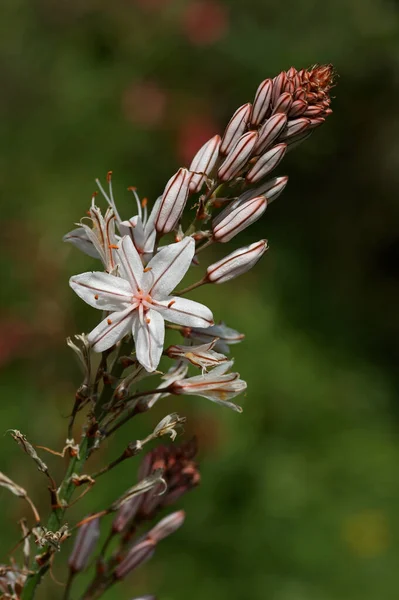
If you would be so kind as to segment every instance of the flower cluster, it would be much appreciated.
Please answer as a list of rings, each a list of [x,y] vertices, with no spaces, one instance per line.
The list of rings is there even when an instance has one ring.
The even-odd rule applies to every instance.
[[[146,199],[140,200],[135,188],[129,188],[137,207],[136,214],[128,219],[121,218],[114,196],[111,171],[107,176],[108,190],[97,179],[97,184],[107,206],[103,213],[94,193],[88,215],[64,239],[101,263],[103,268],[70,277],[70,287],[87,304],[102,312],[99,322],[90,333],[77,335],[67,342],[78,358],[85,375],[75,397],[64,450],[52,454],[69,457],[70,463],[63,481],[59,484],[28,439],[15,428],[10,434],[49,482],[51,514],[46,528],[28,493],[4,474],[0,474],[0,485],[29,504],[35,520],[35,527],[23,530],[25,543],[32,539],[41,552],[31,566],[25,552],[24,567],[0,567],[0,591],[5,591],[9,598],[32,599],[37,586],[54,556],[75,528],[79,529],[69,561],[69,574],[64,597],[68,600],[74,577],[86,568],[99,540],[102,517],[114,513],[109,534],[96,559],[96,574],[81,600],[96,598],[151,557],[157,544],[184,524],[184,511],[172,512],[144,534],[137,536],[140,527],[199,483],[198,467],[194,459],[197,447],[193,441],[177,445],[172,444],[185,418],[173,413],[164,417],[151,433],[143,439],[130,442],[122,455],[90,476],[84,472],[85,462],[102,443],[138,414],[149,410],[158,402],[171,395],[196,395],[238,412],[243,410],[231,400],[246,390],[247,384],[233,368],[233,360],[227,357],[231,346],[242,341],[244,335],[220,320],[216,323],[211,309],[186,295],[203,285],[223,284],[244,274],[255,266],[268,249],[267,239],[256,240],[203,265],[203,251],[212,246],[228,243],[263,216],[269,204],[281,194],[288,182],[287,176],[266,177],[279,165],[286,152],[306,139],[331,113],[329,92],[333,84],[332,65],[297,70],[293,68],[261,83],[252,102],[238,108],[231,118],[222,136],[215,135],[201,147],[188,167],[181,167],[169,180],[150,210]],[[139,482],[128,489],[107,508],[88,516],[70,529],[64,522],[64,514],[77,487],[86,486],[81,497],[103,476],[122,462],[141,453],[145,444],[162,436],[170,436],[172,445],[155,448],[144,458],[139,473]],[[80,442],[74,440],[75,417],[85,408],[86,418]],[[185,286],[181,283],[193,265],[202,272],[198,280]],[[191,208],[191,222],[185,216],[186,206]],[[120,544],[111,552],[110,541]],[[185,339],[170,339],[177,332]]]

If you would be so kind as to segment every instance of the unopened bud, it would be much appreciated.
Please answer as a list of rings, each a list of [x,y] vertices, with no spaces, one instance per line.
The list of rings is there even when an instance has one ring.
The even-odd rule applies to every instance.
[[[313,132],[310,130],[311,131],[306,131],[300,134],[296,135],[292,137],[287,140],[287,152],[290,151],[300,145],[300,144],[311,136]]]
[[[270,105],[272,93],[273,83],[271,79],[265,79],[259,86],[257,90],[252,108],[251,117],[251,124],[257,126],[262,122],[266,115]]]
[[[262,195],[266,196],[268,203],[269,204],[278,198],[285,188],[288,182],[288,176],[284,176],[280,177],[273,178],[255,188],[248,190],[242,194],[239,198],[240,201],[243,202],[258,196]]]
[[[273,107],[275,106],[278,100],[278,99],[284,90],[287,82],[287,76],[285,72],[281,72],[280,74],[273,79],[272,99],[272,103]]]
[[[130,521],[134,518],[137,512],[140,507],[143,497],[138,495],[132,498],[126,502],[122,504],[118,511],[112,524],[112,528],[113,532],[118,533],[122,532]]]
[[[94,550],[100,535],[100,519],[96,518],[83,524],[79,529],[75,539],[74,547],[68,561],[69,568],[75,573],[82,571],[86,568],[89,560]]]
[[[218,171],[219,178],[223,181],[229,181],[238,175],[249,159],[252,153],[258,138],[257,132],[253,131],[245,134],[240,138],[231,150],[222,164]]]
[[[294,119],[288,122],[285,130],[280,137],[281,141],[286,140],[295,135],[302,133],[310,128],[311,120],[304,117],[300,117],[302,118]]]
[[[308,106],[307,102],[303,100],[294,100],[288,113],[288,116],[291,118],[297,117],[303,114],[306,110]]]
[[[125,557],[117,567],[114,573],[116,579],[122,579],[138,567],[150,559],[153,555],[155,550],[156,544],[153,540],[145,540],[140,542],[131,548]]]
[[[240,248],[221,260],[208,267],[206,276],[208,281],[212,283],[223,283],[240,275],[246,272],[252,268],[264,254],[268,248],[267,244],[267,240],[262,240],[246,247]]]
[[[175,512],[160,520],[155,527],[152,528],[147,534],[147,539],[151,539],[157,543],[172,534],[176,531],[183,525],[185,518],[185,512],[182,510]]]
[[[259,135],[257,143],[254,149],[254,154],[260,154],[264,152],[273,142],[280,134],[286,126],[287,120],[287,115],[280,113],[278,113],[269,118],[262,126],[259,131]]]
[[[265,196],[258,196],[240,204],[231,210],[227,207],[222,212],[212,223],[213,238],[218,242],[224,243],[230,241],[233,237],[259,219],[265,211],[268,203]]]
[[[184,168],[180,168],[178,172],[170,179],[166,185],[160,204],[159,211],[155,220],[155,228],[158,233],[167,233],[171,231],[177,226],[188,197],[191,175],[188,170]]]
[[[313,129],[319,126],[325,122],[325,118],[319,117],[317,118],[311,118],[309,127]]]
[[[287,147],[286,143],[282,143],[275,146],[262,155],[248,173],[246,177],[247,182],[252,183],[256,183],[264,177],[274,169],[284,157]]]
[[[220,150],[221,154],[227,155],[239,139],[244,133],[248,124],[251,111],[251,104],[249,103],[238,108],[233,115],[226,128],[221,143]]]
[[[203,145],[197,153],[191,163],[189,171],[193,172],[189,184],[190,192],[194,193],[200,190],[205,180],[206,176],[209,176],[214,168],[219,155],[219,150],[221,139],[219,135],[216,135]]]
[[[285,93],[281,94],[274,106],[273,110],[273,114],[282,113],[287,114],[291,107],[293,102],[293,98],[290,92],[283,92]]]

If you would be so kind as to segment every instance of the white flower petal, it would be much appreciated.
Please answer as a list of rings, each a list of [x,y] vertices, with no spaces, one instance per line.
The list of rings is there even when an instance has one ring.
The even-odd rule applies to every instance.
[[[63,241],[68,242],[72,244],[80,250],[86,254],[94,258],[100,259],[101,258],[99,253],[88,236],[84,228],[80,227],[73,230],[68,233],[63,237]]]
[[[125,308],[131,303],[132,291],[129,282],[119,277],[116,277],[110,274],[101,272],[87,272],[70,278],[70,286],[78,296],[91,306],[103,310],[119,311]]]
[[[87,337],[89,342],[93,347],[96,352],[101,352],[110,348],[125,336],[131,329],[133,313],[131,307],[129,307],[122,311],[112,313],[99,324]]]
[[[162,353],[163,349],[165,329],[163,316],[155,310],[150,309],[144,316],[142,321],[136,313],[132,326],[133,336],[135,341],[136,353],[137,359],[144,368],[149,372],[154,371],[158,366]]]
[[[185,326],[198,327],[208,327],[214,324],[212,312],[203,304],[185,298],[177,297],[170,297],[166,300],[154,303],[154,308],[161,313],[164,319],[173,323]]]
[[[183,278],[187,271],[193,258],[195,250],[195,243],[192,237],[186,237],[180,242],[171,244],[160,250],[152,259],[147,266],[148,272],[146,275],[149,286],[148,288],[152,297],[161,298],[169,294]]]
[[[143,280],[143,266],[139,255],[133,243],[132,239],[128,236],[124,236],[119,243],[119,248],[116,252],[122,276],[130,282],[134,292],[142,288]]]

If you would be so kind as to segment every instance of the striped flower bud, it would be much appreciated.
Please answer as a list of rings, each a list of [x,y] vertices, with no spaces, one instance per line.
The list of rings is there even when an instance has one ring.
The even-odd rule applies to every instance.
[[[208,141],[202,146],[193,159],[189,168],[189,171],[193,173],[190,180],[189,185],[190,192],[194,193],[200,190],[207,176],[209,176],[214,168],[219,155],[219,150],[221,142],[220,135],[216,135]]]
[[[115,533],[119,533],[123,531],[129,522],[133,520],[139,509],[143,499],[143,496],[137,495],[132,498],[120,506],[112,524],[112,531]]]
[[[236,206],[231,210],[229,206],[220,213],[212,222],[212,231],[214,240],[223,243],[230,241],[233,237],[259,219],[266,210],[268,202],[265,196],[259,196],[243,202]]]
[[[297,117],[303,114],[306,110],[308,106],[307,102],[303,100],[294,100],[288,113],[288,116],[291,118]]]
[[[270,106],[272,93],[273,83],[271,79],[265,79],[259,86],[257,90],[252,108],[250,121],[252,125],[257,126],[264,120],[268,111]]]
[[[173,513],[160,520],[147,534],[147,539],[153,540],[156,543],[167,537],[172,534],[176,531],[183,525],[185,518],[185,512],[182,510]]]
[[[249,159],[252,153],[258,138],[258,133],[253,131],[245,134],[240,138],[225,159],[218,171],[218,177],[223,181],[229,181],[238,175]]]
[[[283,92],[285,88],[285,86],[287,82],[287,75],[285,72],[281,72],[278,76],[274,77],[273,82],[272,99],[272,103],[273,107],[275,106],[278,100],[278,99]]]
[[[252,189],[248,190],[239,196],[239,201],[243,202],[258,196],[262,195],[266,196],[268,203],[269,204],[278,198],[285,188],[288,182],[288,176],[284,176],[282,177],[276,177],[269,180],[257,187]]]
[[[132,547],[114,571],[115,579],[122,579],[138,567],[150,559],[154,553],[156,545],[156,541],[147,539],[138,543]]]
[[[166,185],[160,204],[159,211],[155,220],[155,228],[158,233],[167,233],[175,229],[179,221],[188,197],[189,191],[189,186],[191,175],[188,170],[184,168],[180,168],[178,172],[170,179]]]
[[[284,129],[287,123],[287,115],[279,113],[270,117],[262,126],[259,130],[258,135],[259,135],[257,143],[254,150],[254,154],[260,154],[264,152],[273,142],[280,134]]]
[[[291,107],[293,102],[293,95],[288,92],[283,92],[285,93],[281,94],[276,103],[273,109],[273,113],[272,114],[282,113],[287,114]]]
[[[220,151],[222,155],[227,155],[239,139],[244,133],[248,124],[252,106],[249,102],[236,110],[229,122],[226,128],[221,142]]]
[[[250,270],[259,260],[268,249],[267,240],[260,240],[260,241],[239,249],[233,252],[224,258],[208,267],[206,277],[209,282],[219,284],[230,280]]]
[[[264,177],[274,169],[284,157],[287,147],[286,143],[280,143],[275,146],[262,155],[246,175],[246,179],[248,183],[256,183]]]
[[[280,137],[281,142],[286,140],[291,137],[298,134],[302,133],[310,128],[311,120],[308,118],[301,117],[301,118],[291,120],[287,124],[285,130]]]
[[[100,527],[99,525],[100,519],[96,518],[84,524],[80,527],[76,536],[72,552],[69,558],[68,563],[70,570],[74,573],[82,571],[86,568],[89,560],[94,550],[100,535]]]

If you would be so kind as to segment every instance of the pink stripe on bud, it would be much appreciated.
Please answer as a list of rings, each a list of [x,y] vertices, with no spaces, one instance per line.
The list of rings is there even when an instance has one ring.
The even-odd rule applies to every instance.
[[[130,549],[125,557],[117,567],[114,572],[116,579],[124,579],[130,572],[134,570],[152,557],[154,553],[156,545],[155,541],[151,540],[145,540],[138,543]]]
[[[116,516],[112,524],[112,528],[113,532],[118,533],[124,530],[127,525],[135,516],[141,504],[143,499],[142,495],[136,495],[129,500],[122,504],[118,511]]]
[[[74,546],[71,554],[69,558],[68,563],[70,570],[75,573],[82,571],[86,568],[89,560],[94,550],[100,535],[99,517],[84,524],[80,527],[76,536]]]
[[[247,182],[251,183],[255,183],[264,177],[276,167],[282,159],[285,154],[287,146],[284,142],[275,146],[262,155],[248,173],[246,177]]]
[[[228,154],[238,140],[244,133],[248,124],[252,106],[249,102],[236,110],[229,122],[225,130],[221,143],[220,150],[221,154],[226,155]]]
[[[264,152],[273,142],[280,134],[283,130],[287,122],[287,115],[279,113],[272,116],[265,122],[259,130],[258,135],[259,135],[257,143],[254,150],[254,154],[260,154]]]
[[[208,267],[206,277],[209,282],[219,284],[230,280],[250,270],[258,261],[266,251],[268,249],[267,240],[262,240],[246,247],[240,248],[221,260]]]
[[[259,219],[265,211],[268,203],[267,199],[263,196],[259,196],[243,202],[231,209],[227,207],[222,212],[212,223],[212,231],[214,240],[223,243],[230,241],[233,237]]]
[[[147,534],[147,539],[150,539],[157,543],[175,532],[183,525],[185,518],[185,512],[182,510],[173,513],[160,520]]]
[[[292,104],[290,110],[289,109],[288,115],[290,118],[297,117],[303,114],[306,110],[308,106],[307,102],[303,100],[295,100]]]
[[[310,119],[310,126],[308,127],[312,128],[312,129],[317,127],[325,122],[325,118],[319,117],[318,118],[314,118]]]
[[[270,79],[265,79],[259,86],[256,93],[253,105],[250,119],[252,125],[258,126],[262,122],[266,115],[270,106],[273,86],[273,81]]]
[[[293,99],[292,94],[288,93],[290,92],[286,92],[282,94],[281,94],[276,103],[274,106],[273,112],[272,114],[282,113],[287,114],[291,107],[293,102]]]
[[[324,108],[318,105],[313,105],[308,107],[304,113],[304,116],[312,118],[315,118],[321,116],[324,112]]]
[[[235,178],[250,158],[258,138],[257,132],[253,131],[245,134],[240,138],[225,159],[218,171],[218,177],[223,181],[228,181]]]
[[[178,172],[169,180],[166,186],[162,197],[158,214],[155,220],[155,228],[158,233],[167,233],[175,229],[179,221],[186,202],[188,197],[191,174],[186,168],[180,168]]]
[[[281,141],[285,140],[295,135],[302,133],[310,128],[310,119],[303,117],[289,121],[284,132],[283,133],[280,138]]]
[[[194,193],[200,190],[207,176],[210,175],[216,163],[219,153],[219,148],[221,143],[221,139],[219,135],[216,135],[203,145],[197,153],[191,163],[188,171],[193,172],[189,185],[190,192]]]

